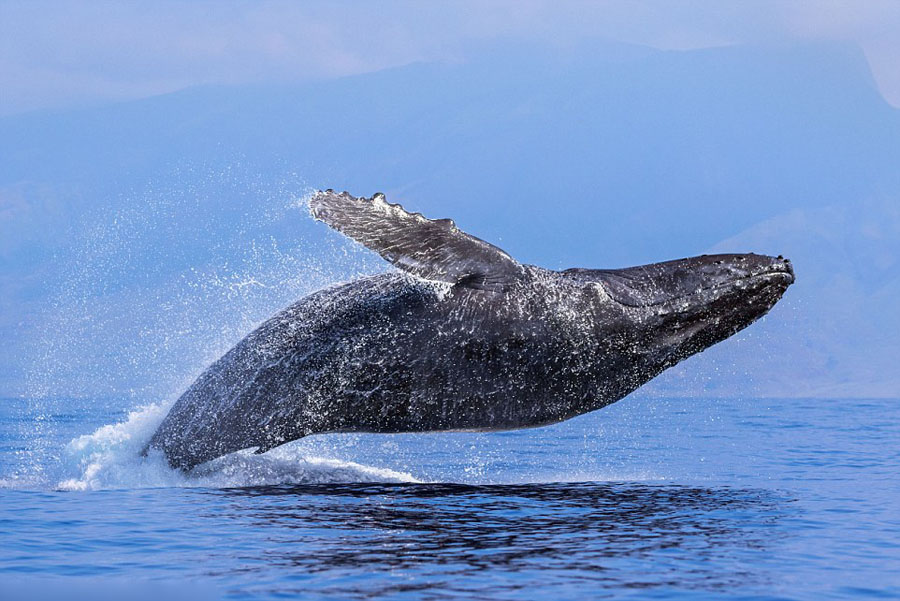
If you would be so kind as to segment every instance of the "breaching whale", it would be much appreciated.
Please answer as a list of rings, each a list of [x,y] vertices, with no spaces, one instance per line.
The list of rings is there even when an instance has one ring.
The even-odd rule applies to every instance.
[[[148,444],[162,451],[173,467],[187,469],[230,452],[254,447],[259,453],[309,434],[332,432],[402,432],[506,430],[552,424],[611,404],[682,360],[734,334],[767,313],[795,279],[789,260],[753,254],[708,255],[622,269],[571,269],[555,271],[520,263],[497,247],[459,230],[450,219],[432,220],[387,202],[381,193],[367,199],[329,190],[312,195],[309,205],[313,216],[381,255],[400,270],[352,281],[313,293],[270,318],[207,369],[176,402]]]

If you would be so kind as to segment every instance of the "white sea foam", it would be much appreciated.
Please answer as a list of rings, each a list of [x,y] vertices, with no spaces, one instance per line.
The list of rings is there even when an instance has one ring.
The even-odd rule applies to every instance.
[[[287,484],[348,483],[361,482],[418,482],[412,475],[388,469],[367,466],[352,462],[312,455],[305,450],[286,445],[258,455],[249,450],[224,456],[200,466],[188,474],[169,468],[161,452],[153,451],[142,457],[143,449],[168,411],[168,406],[153,405],[130,413],[125,422],[101,427],[92,434],[81,436],[71,441],[64,450],[62,461],[62,476],[56,487],[65,490],[86,490],[128,488],[179,487],[215,487],[219,488]]]

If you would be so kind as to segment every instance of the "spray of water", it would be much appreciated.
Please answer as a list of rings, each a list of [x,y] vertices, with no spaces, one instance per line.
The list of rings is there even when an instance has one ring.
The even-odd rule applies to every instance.
[[[153,405],[131,412],[125,422],[101,427],[92,434],[78,437],[67,444],[62,453],[61,474],[72,474],[57,483],[57,487],[64,490],[84,490],[118,488],[177,487],[236,487],[281,484],[314,484],[338,482],[417,482],[410,474],[310,454],[307,450],[288,446],[259,455],[246,451],[229,455],[203,465],[189,475],[170,468],[161,453],[152,450],[146,457],[141,456],[141,451],[168,411],[165,405]]]
[[[158,456],[142,458],[139,453],[177,396],[195,379],[199,372],[275,311],[325,285],[385,269],[378,258],[314,225],[308,217],[305,196],[312,191],[301,176],[288,172],[275,179],[236,163],[223,168],[184,165],[133,192],[97,201],[95,208],[72,225],[66,236],[70,242],[56,260],[55,290],[29,340],[28,415],[20,430],[24,443],[11,481],[72,489],[124,486],[163,486],[186,485],[231,486],[280,482],[317,482],[331,479],[407,481],[411,476],[308,455],[285,455],[285,450],[263,456],[238,455],[191,479],[170,470]],[[54,412],[63,399],[114,399],[113,405],[132,410],[125,420],[61,445]]]

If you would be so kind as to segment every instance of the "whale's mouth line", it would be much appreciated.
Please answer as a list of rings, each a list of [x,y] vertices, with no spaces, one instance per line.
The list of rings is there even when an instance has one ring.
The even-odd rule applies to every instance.
[[[724,288],[731,287],[743,282],[748,283],[769,278],[772,284],[782,280],[785,289],[796,281],[794,275],[789,271],[778,269],[773,269],[763,272],[735,278],[726,282],[722,282],[703,287],[688,293],[652,302],[637,302],[631,301],[625,297],[615,293],[604,285],[604,290],[614,301],[624,306],[632,308],[649,308],[676,303],[706,293],[715,292]]]

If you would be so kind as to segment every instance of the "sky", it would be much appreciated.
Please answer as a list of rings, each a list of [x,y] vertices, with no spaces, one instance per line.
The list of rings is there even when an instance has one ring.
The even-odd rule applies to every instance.
[[[862,47],[883,96],[895,106],[900,106],[900,4],[895,0],[837,1],[833,0],[732,2],[728,1],[628,1],[564,2],[560,0],[515,0],[440,2],[202,2],[0,1],[0,116],[47,108],[61,109],[156,95],[203,84],[294,83],[374,71],[419,61],[460,61],[486,43],[503,39],[518,39],[563,46],[588,38],[601,38],[664,49],[689,49],[739,44],[786,44],[814,40],[848,40]]]
[[[312,187],[335,187],[367,195],[377,191],[431,217],[451,217],[465,230],[500,246],[522,261],[550,268],[627,266],[713,251],[781,253],[794,259],[800,279],[770,319],[749,331],[748,346],[723,345],[718,364],[705,353],[698,386],[728,394],[746,385],[746,373],[765,373],[766,394],[806,396],[895,395],[900,377],[895,367],[900,289],[900,112],[883,103],[872,83],[900,107],[899,56],[900,2],[845,3],[611,2],[302,2],[0,2],[0,206],[0,339],[14,342],[0,348],[0,394],[169,392],[231,345],[260,320],[318,286],[385,267],[343,252],[343,239],[310,220],[299,199]],[[316,82],[312,85],[257,87],[251,84]],[[676,377],[669,388],[695,391]]]

